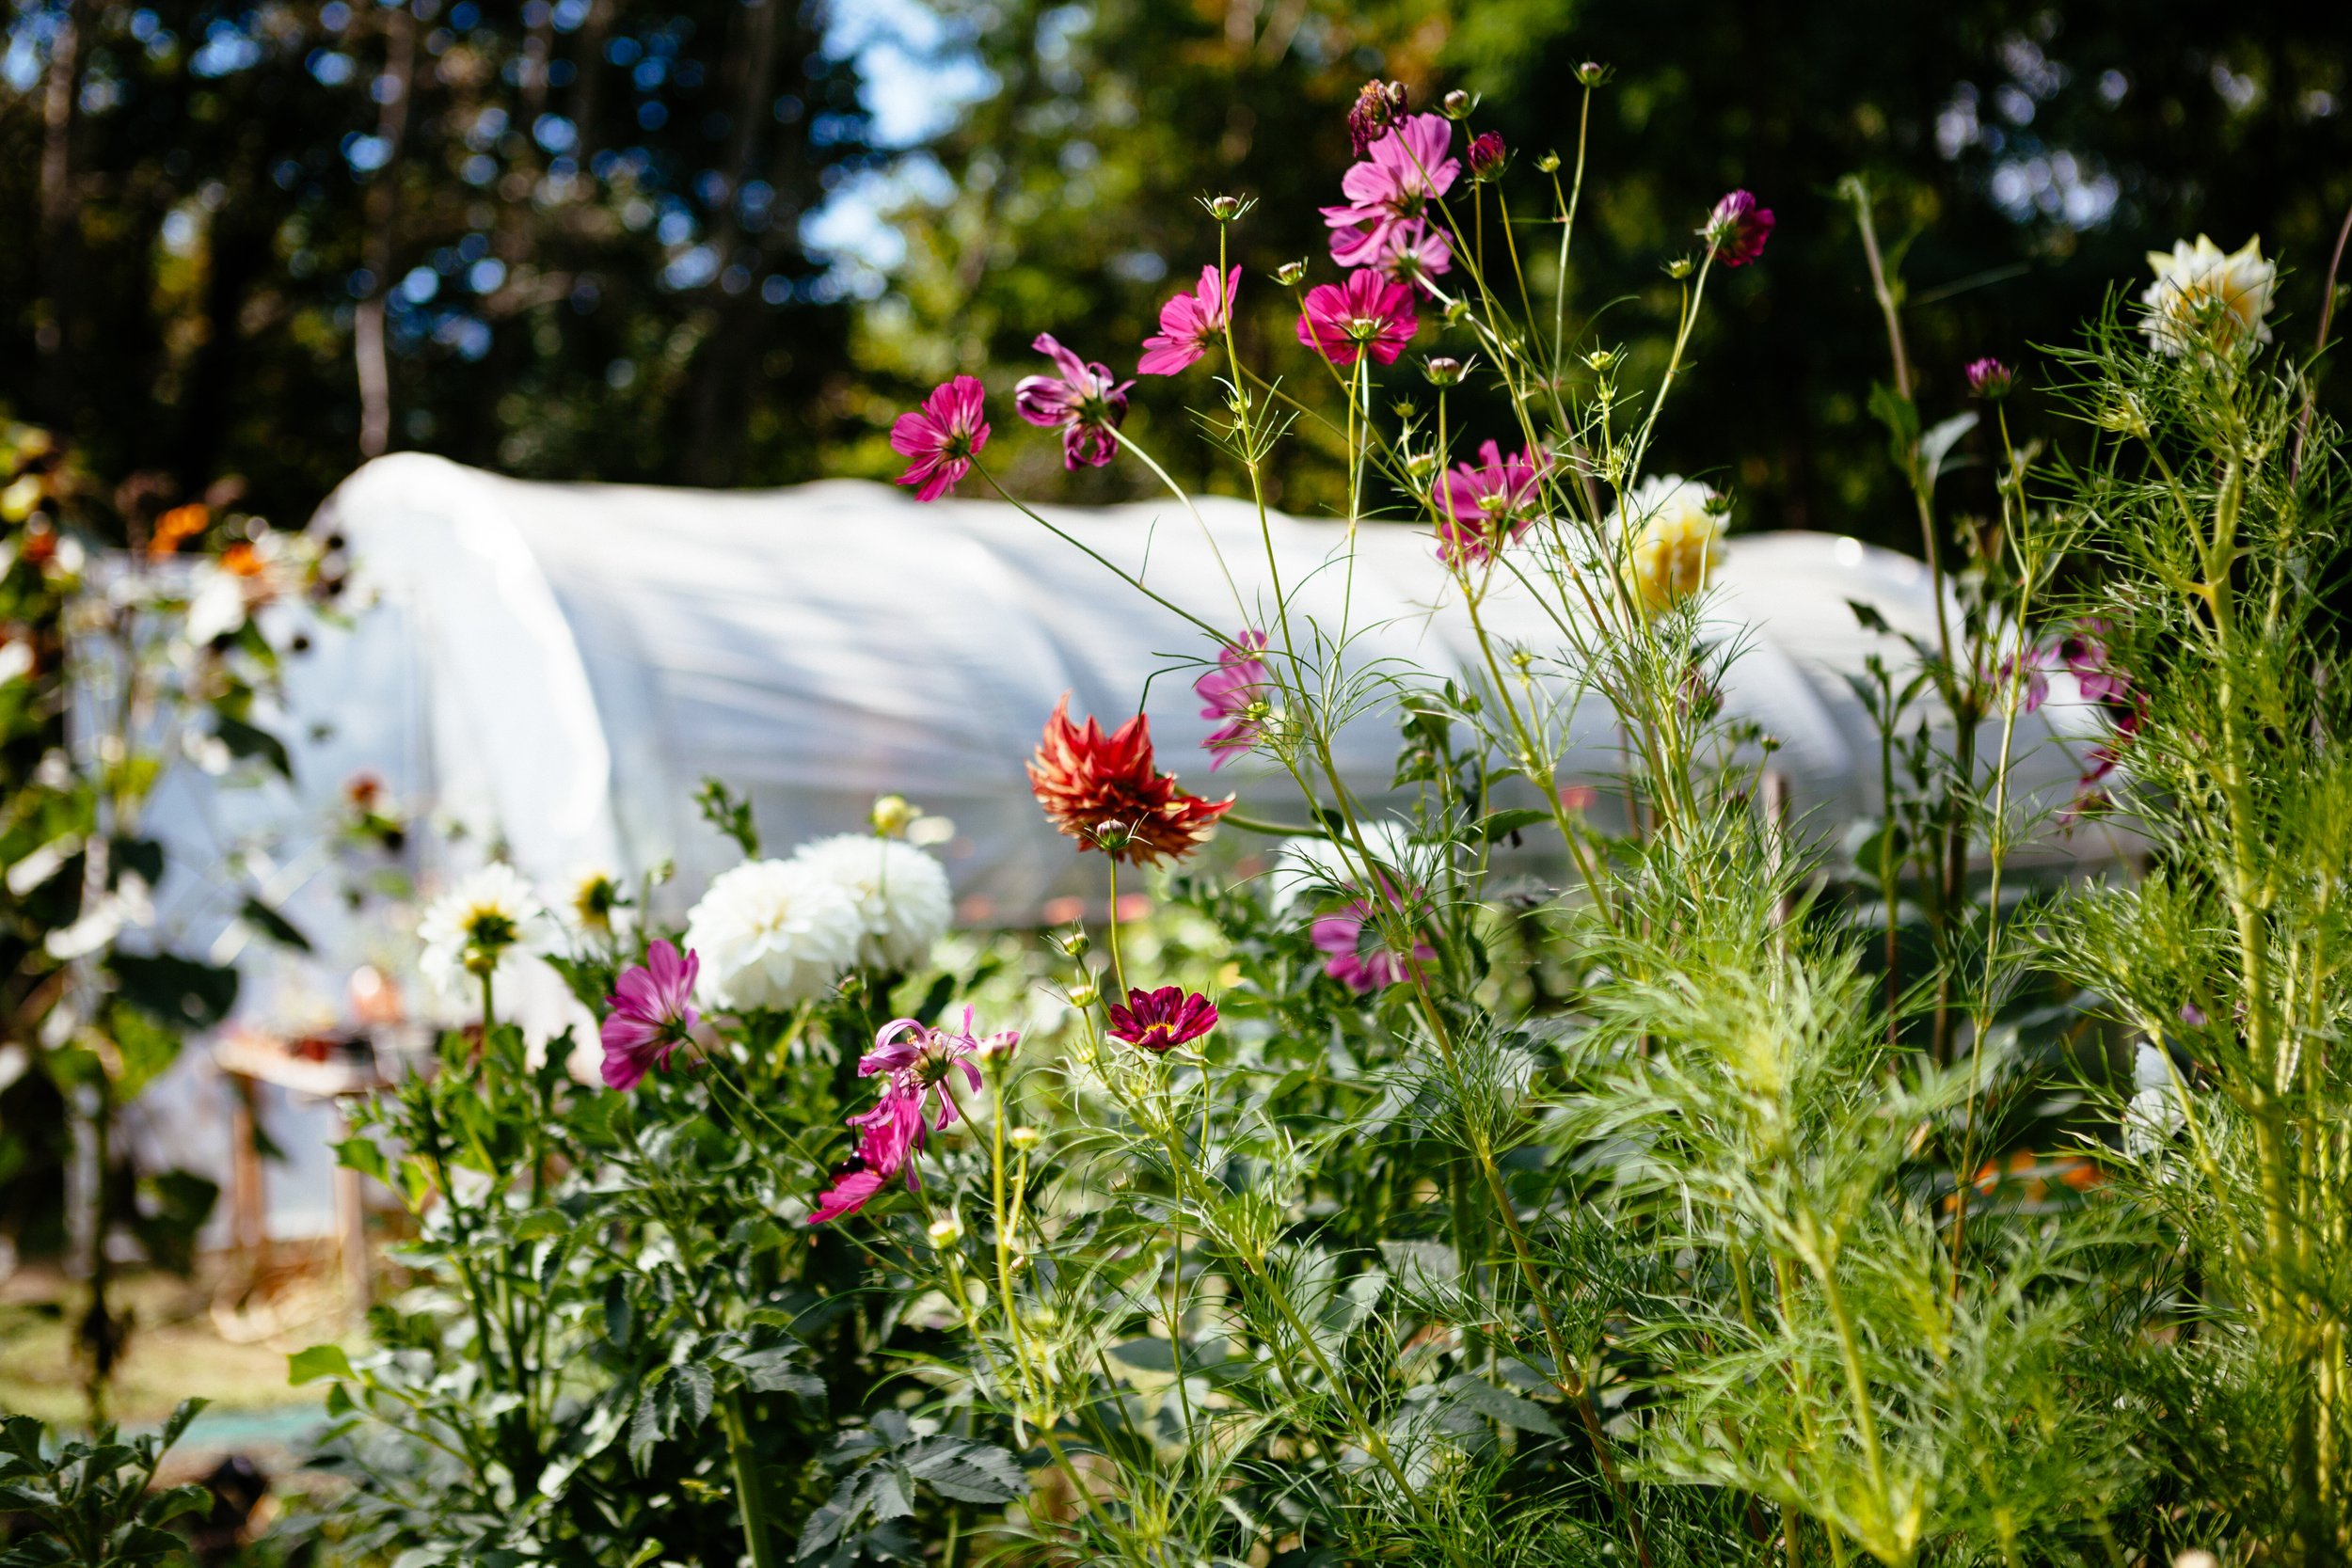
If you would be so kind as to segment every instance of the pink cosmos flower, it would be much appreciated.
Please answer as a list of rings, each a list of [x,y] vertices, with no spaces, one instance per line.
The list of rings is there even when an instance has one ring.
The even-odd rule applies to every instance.
[[[1454,127],[1442,116],[1423,114],[1407,117],[1378,136],[1370,146],[1364,161],[1353,165],[1343,177],[1342,187],[1348,202],[1322,209],[1331,236],[1331,256],[1341,266],[1369,265],[1391,249],[1391,229],[1397,223],[1420,218],[1427,202],[1447,193],[1458,176],[1461,165],[1448,154]]]
[[[1449,566],[1483,562],[1490,552],[1522,537],[1539,511],[1540,478],[1549,456],[1539,451],[1534,461],[1524,450],[1505,461],[1495,440],[1483,442],[1478,465],[1463,463],[1439,477],[1434,492],[1438,508],[1444,515],[1438,523],[1438,559]]]
[[[1156,1054],[1206,1035],[1218,1022],[1217,1009],[1201,993],[1186,993],[1181,987],[1171,986],[1150,991],[1131,989],[1126,1005],[1111,1004],[1107,1009],[1111,1037]]]
[[[972,1008],[966,1007],[960,1031],[926,1026],[911,1017],[894,1020],[878,1032],[874,1049],[859,1060],[860,1076],[884,1075],[882,1097],[871,1110],[847,1119],[859,1132],[859,1144],[851,1158],[834,1170],[829,1187],[819,1195],[810,1224],[821,1224],[859,1210],[902,1170],[910,1190],[920,1186],[914,1162],[930,1132],[944,1130],[957,1118],[957,1105],[946,1082],[959,1069],[976,1092],[983,1082],[973,1057],[993,1055],[1017,1044],[1018,1033],[1010,1030],[982,1039],[974,1034]]]
[[[1032,348],[1053,359],[1060,374],[1026,376],[1016,385],[1016,410],[1022,419],[1041,428],[1062,428],[1066,469],[1073,471],[1082,465],[1104,466],[1110,462],[1117,449],[1116,431],[1126,414],[1131,382],[1116,384],[1106,365],[1083,362],[1049,334],[1041,333],[1033,341]]]
[[[1700,234],[1706,241],[1715,260],[1727,267],[1742,266],[1758,260],[1776,222],[1772,209],[1761,207],[1754,194],[1740,188],[1726,195],[1717,202]]]
[[[1419,965],[1435,960],[1435,949],[1416,935],[1410,956],[1398,953],[1381,939],[1375,925],[1375,911],[1371,904],[1359,900],[1338,912],[1316,919],[1310,927],[1310,942],[1327,956],[1324,973],[1359,995],[1383,990],[1417,974]]]
[[[1212,773],[1254,743],[1263,727],[1263,719],[1250,717],[1249,710],[1262,701],[1262,691],[1270,675],[1259,654],[1268,644],[1266,633],[1248,628],[1219,652],[1218,666],[1195,681],[1194,689],[1206,705],[1200,712],[1202,718],[1227,721],[1202,742],[1213,754]]]
[[[1424,220],[1417,219],[1391,225],[1386,247],[1366,261],[1393,281],[1413,285],[1427,293],[1435,293],[1432,279],[1450,271],[1452,259],[1450,239],[1441,230]]]
[[[2059,641],[2057,655],[2070,672],[2076,675],[2084,698],[2088,701],[2105,703],[2124,701],[2130,695],[2129,680],[2113,668],[2105,639],[2109,627],[2102,618],[2084,619],[2076,630]]]
[[[1419,328],[1411,289],[1387,279],[1369,267],[1352,272],[1342,285],[1320,285],[1308,292],[1297,329],[1298,340],[1337,366],[1351,366],[1366,352],[1380,365],[1393,364]]]
[[[690,950],[682,955],[669,941],[655,940],[650,945],[645,965],[628,967],[619,975],[606,1002],[608,1012],[599,1029],[604,1056],[600,1076],[609,1088],[624,1091],[633,1088],[655,1065],[666,1070],[671,1055],[700,1020],[691,999],[699,968],[699,957]]]
[[[1226,329],[1241,270],[1235,266],[1221,279],[1215,264],[1203,266],[1199,283],[1191,293],[1179,293],[1167,301],[1159,311],[1160,332],[1143,341],[1144,354],[1138,364],[1138,374],[1174,375],[1200,359]]]
[[[969,470],[974,457],[985,445],[991,433],[983,412],[984,388],[976,378],[961,373],[934,389],[919,410],[903,413],[894,424],[889,439],[892,448],[912,461],[897,483],[918,487],[916,499],[929,502],[949,493]]]

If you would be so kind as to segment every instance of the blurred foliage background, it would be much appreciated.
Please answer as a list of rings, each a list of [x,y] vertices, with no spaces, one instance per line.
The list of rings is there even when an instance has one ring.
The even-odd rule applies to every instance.
[[[157,505],[241,479],[252,509],[294,521],[368,452],[412,447],[527,476],[739,485],[895,470],[882,435],[909,396],[955,369],[1009,391],[1040,328],[1127,371],[1161,299],[1208,261],[1215,232],[1192,198],[1230,191],[1261,198],[1240,235],[1249,336],[1295,383],[1315,369],[1290,344],[1291,308],[1262,274],[1303,255],[1329,277],[1318,215],[1349,155],[1342,115],[1367,75],[1403,79],[1422,103],[1464,86],[1517,151],[1520,202],[1536,214],[1533,153],[1574,148],[1578,62],[1605,61],[1572,298],[1599,338],[1644,347],[1673,324],[1661,268],[1724,188],[1753,187],[1780,216],[1766,261],[1723,280],[1662,456],[1737,488],[1740,527],[1820,527],[1901,544],[1915,532],[1866,403],[1887,356],[1839,177],[1865,175],[1905,282],[1925,413],[1950,412],[1966,359],[2066,340],[2110,285],[2144,277],[2143,251],[2205,230],[2228,247],[2255,233],[2289,265],[2278,330],[2306,340],[2352,187],[2352,33],[2327,6],[2083,0],[2063,8],[2002,0],[1599,5],[1581,0],[12,0],[0,78],[0,408],[66,434],[87,469]],[[1076,500],[1133,493],[1126,466],[1066,479],[1046,439],[1005,443],[1020,482]],[[1135,430],[1181,459],[1194,384],[1141,388]],[[1311,507],[1328,480],[1304,460],[1280,499]]]

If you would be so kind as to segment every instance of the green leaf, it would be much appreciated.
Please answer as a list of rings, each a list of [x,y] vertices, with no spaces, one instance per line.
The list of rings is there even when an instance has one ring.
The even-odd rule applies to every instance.
[[[1163,1338],[1146,1338],[1128,1341],[1112,1347],[1109,1353],[1116,1360],[1137,1370],[1153,1372],[1173,1372],[1175,1361],[1171,1341]]]
[[[108,955],[107,965],[120,985],[122,997],[161,1022],[196,1029],[209,1028],[220,1022],[234,1005],[239,990],[239,973],[232,967],[205,963],[167,954],[141,955],[119,952]]]
[[[1485,1417],[1522,1431],[1558,1436],[1560,1430],[1549,1413],[1534,1402],[1508,1392],[1470,1374],[1457,1374],[1447,1386],[1454,1402]]]
[[[392,1181],[392,1174],[382,1148],[373,1138],[361,1134],[342,1140],[334,1145],[338,1164],[389,1185]]]
[[[312,952],[312,945],[304,933],[282,915],[249,895],[240,906],[240,916],[278,944],[304,953]]]
[[[1469,836],[1472,841],[1490,842],[1508,837],[1526,828],[1549,819],[1549,814],[1544,810],[1530,808],[1506,808],[1492,813],[1471,827]]]
[[[298,1386],[323,1378],[356,1379],[356,1374],[344,1351],[337,1344],[323,1344],[310,1347],[289,1357],[289,1384]]]
[[[246,721],[223,713],[216,716],[216,735],[232,755],[241,759],[258,757],[287,780],[292,781],[294,775],[288,750],[276,736]]]

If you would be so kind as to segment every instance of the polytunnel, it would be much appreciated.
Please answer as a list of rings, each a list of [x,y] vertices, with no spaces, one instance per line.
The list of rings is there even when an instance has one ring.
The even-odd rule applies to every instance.
[[[278,721],[293,758],[293,786],[219,789],[187,768],[159,800],[153,827],[182,866],[237,852],[262,870],[265,892],[312,942],[308,956],[264,948],[203,879],[176,875],[157,901],[176,941],[244,966],[243,1024],[280,1037],[352,1025],[354,973],[408,971],[415,902],[359,900],[333,832],[354,781],[370,780],[413,826],[404,856],[421,897],[489,853],[505,857],[557,901],[583,870],[675,867],[656,912],[675,920],[739,851],[700,816],[697,785],[715,777],[749,798],[770,851],[863,826],[877,795],[901,794],[956,828],[939,847],[964,921],[1005,925],[1064,919],[1103,898],[1101,864],[1055,833],[1032,800],[1023,766],[1058,700],[1111,724],[1144,706],[1164,768],[1262,818],[1302,819],[1295,785],[1274,766],[1244,755],[1212,774],[1195,679],[1216,644],[1172,605],[1220,629],[1267,624],[1279,575],[1295,640],[1343,640],[1346,669],[1480,677],[1471,626],[1422,530],[1267,517],[1232,498],[1022,511],[977,499],[919,504],[896,487],[859,481],[729,493],[515,481],[418,453],[370,462],[332,493],[310,526],[344,539],[366,603],[344,624],[305,624]],[[1881,806],[1879,737],[1850,682],[1874,653],[1901,673],[1936,633],[1933,591],[1918,562],[1840,536],[1788,531],[1732,538],[1708,602],[1709,631],[1740,646],[1722,684],[1725,712],[1771,736],[1793,820],[1823,837]],[[2021,722],[2015,747],[2026,805],[2061,805],[2102,723],[2058,672],[2048,704]],[[1390,800],[1398,741],[1391,704],[1377,704],[1337,736],[1337,764],[1365,800]],[[1600,698],[1587,692],[1568,721],[1563,782],[1609,784],[1622,740]],[[1499,574],[1481,613],[1499,642],[1556,651],[1561,631],[1528,593]],[[221,1164],[220,1142],[198,1121],[150,1113],[145,1136],[197,1169]],[[526,1022],[548,1031],[579,1014],[550,974],[538,995],[512,999]],[[2062,858],[2105,858],[2119,847],[2110,830],[2092,826],[2041,851]],[[200,1052],[162,1098],[202,1092]],[[1164,605],[1120,582],[1105,561],[1139,577]],[[434,1016],[434,998],[408,996],[409,1016]],[[289,1148],[313,1166],[324,1149]]]

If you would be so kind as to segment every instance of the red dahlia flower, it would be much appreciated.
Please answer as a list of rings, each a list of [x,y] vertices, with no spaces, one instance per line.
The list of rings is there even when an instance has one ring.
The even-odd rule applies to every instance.
[[[1068,719],[1069,695],[1063,695],[1026,769],[1035,794],[1056,829],[1086,847],[1100,848],[1119,862],[1146,865],[1190,853],[1234,800],[1212,802],[1180,789],[1175,779],[1156,770],[1146,716],[1138,714],[1106,736],[1090,717],[1082,729]]]
[[[1171,986],[1150,991],[1131,989],[1126,1005],[1111,1004],[1107,1009],[1111,1037],[1156,1054],[1206,1035],[1218,1022],[1217,1008],[1200,993],[1186,993],[1181,987]]]
[[[931,501],[947,493],[969,472],[973,458],[985,445],[991,432],[983,412],[983,387],[975,377],[960,374],[934,389],[920,409],[900,415],[888,437],[893,448],[912,462],[897,483],[917,488],[917,500]]]
[[[1337,366],[1351,366],[1366,352],[1380,365],[1393,364],[1415,335],[1418,325],[1411,288],[1384,278],[1380,273],[1366,267],[1351,273],[1342,285],[1319,285],[1308,293],[1297,329],[1298,340]]]

